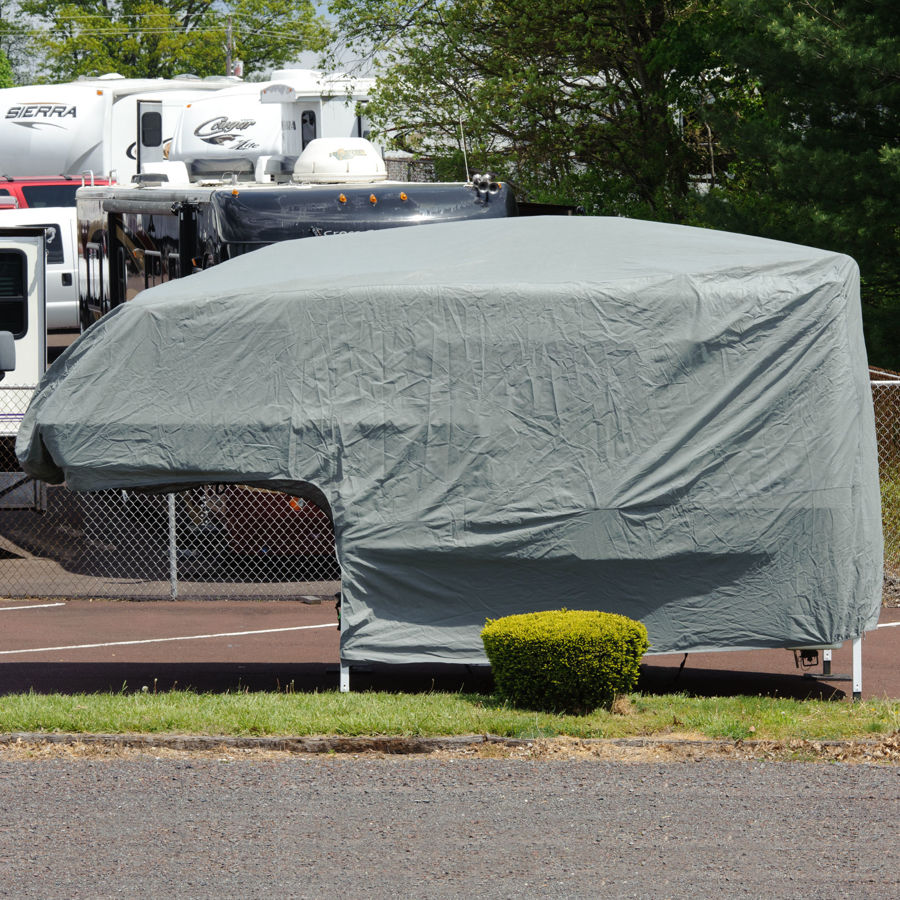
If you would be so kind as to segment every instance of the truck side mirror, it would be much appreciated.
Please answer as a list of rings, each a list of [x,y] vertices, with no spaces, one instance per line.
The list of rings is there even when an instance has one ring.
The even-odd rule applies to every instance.
[[[6,373],[15,370],[16,366],[16,359],[15,342],[12,333],[7,331],[0,331],[0,380],[2,380]]]

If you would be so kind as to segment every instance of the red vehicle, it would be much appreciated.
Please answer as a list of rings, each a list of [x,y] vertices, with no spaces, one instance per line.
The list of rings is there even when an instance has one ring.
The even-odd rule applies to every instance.
[[[11,206],[23,208],[74,207],[76,190],[86,184],[105,185],[109,183],[108,179],[86,179],[81,176],[28,176],[12,177],[0,174],[0,209]]]

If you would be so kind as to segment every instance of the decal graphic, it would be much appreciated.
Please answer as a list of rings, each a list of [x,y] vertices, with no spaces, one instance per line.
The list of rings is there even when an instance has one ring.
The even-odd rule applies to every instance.
[[[136,161],[137,157],[137,142],[133,141],[126,149],[126,157]],[[168,160],[171,146],[173,139],[170,137],[163,142],[163,156],[165,160]]]
[[[224,147],[231,150],[257,149],[260,145],[246,136],[243,132],[256,124],[256,120],[252,119],[229,120],[226,116],[219,116],[203,123],[194,130],[194,135],[201,140],[212,145]]]
[[[13,105],[7,109],[5,116],[6,120],[13,120],[13,124],[32,129],[40,129],[44,127],[65,128],[64,124],[56,123],[48,120],[59,119],[77,118],[77,107],[62,104],[34,103]]]

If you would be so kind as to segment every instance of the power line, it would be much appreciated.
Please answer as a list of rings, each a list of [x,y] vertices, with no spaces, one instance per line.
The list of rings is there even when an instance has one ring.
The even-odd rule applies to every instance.
[[[96,19],[106,19],[117,22],[128,20],[144,20],[156,17],[152,15],[119,15],[112,13],[95,13],[91,12],[80,15],[68,16],[54,16],[52,19],[52,24],[56,24],[66,22],[81,22]],[[230,17],[235,21],[244,21],[249,23],[252,27],[259,20],[245,14],[235,14]],[[177,20],[177,15],[172,14],[171,17]]]
[[[76,37],[133,37],[155,35],[182,35],[187,36],[198,35],[225,35],[226,27],[222,26],[186,29],[175,27],[167,27],[136,29],[130,28],[126,30],[113,28],[80,29],[60,38],[66,40]],[[297,31],[279,31],[255,28],[245,33],[245,38],[254,35],[284,38],[303,38]],[[38,29],[31,29],[19,33],[36,37],[46,37],[50,32]]]

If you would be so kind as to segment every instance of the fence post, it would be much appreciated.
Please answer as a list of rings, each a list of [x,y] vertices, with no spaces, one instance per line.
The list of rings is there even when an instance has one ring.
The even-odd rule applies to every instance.
[[[170,595],[172,600],[177,599],[178,588],[177,583],[177,541],[175,505],[175,494],[170,492],[167,496],[168,504],[169,548]]]

